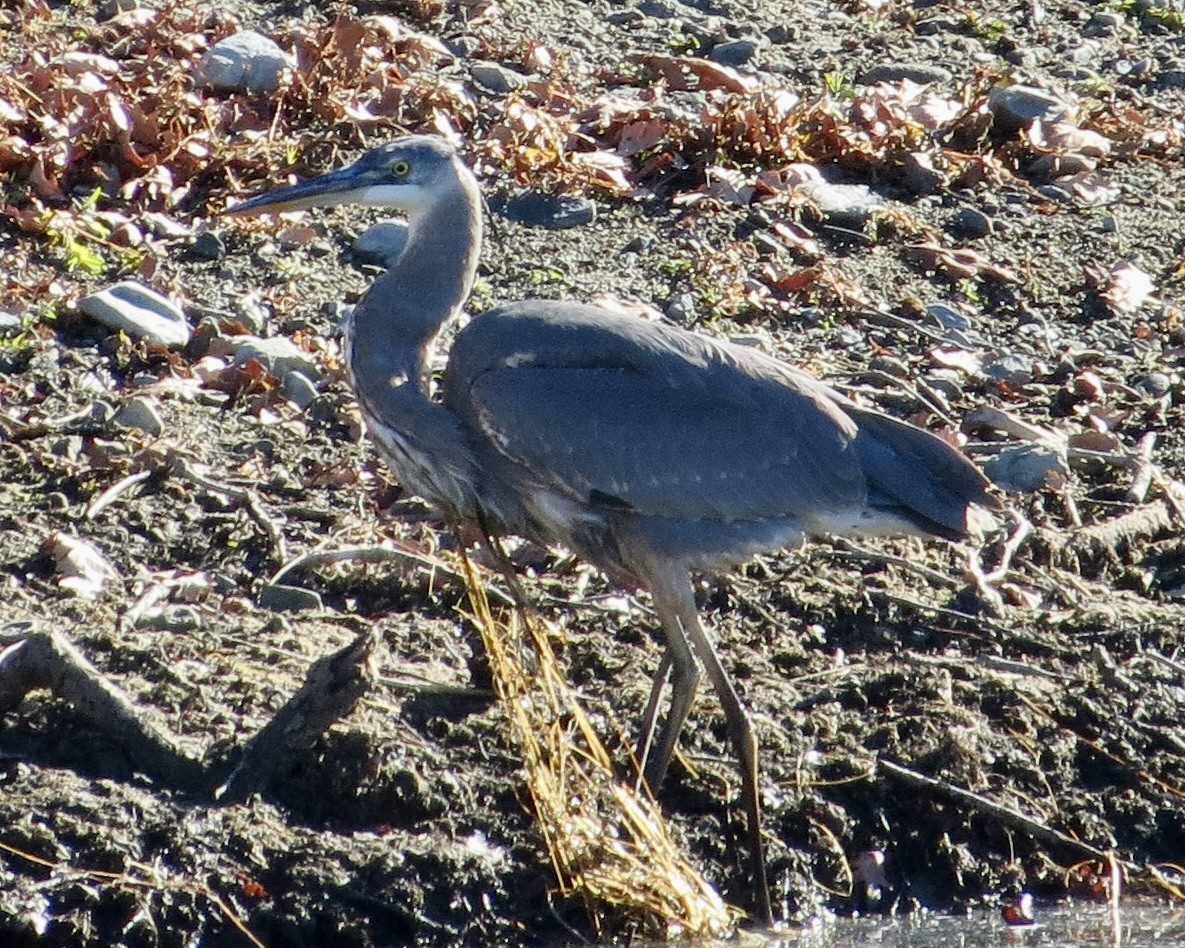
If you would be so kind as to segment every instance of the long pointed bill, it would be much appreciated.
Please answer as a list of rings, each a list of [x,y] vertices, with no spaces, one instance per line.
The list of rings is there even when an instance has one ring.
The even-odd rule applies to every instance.
[[[364,203],[363,194],[376,184],[372,172],[352,165],[301,183],[262,194],[242,202],[222,212],[228,215],[271,214],[317,207],[335,206],[347,203]]]

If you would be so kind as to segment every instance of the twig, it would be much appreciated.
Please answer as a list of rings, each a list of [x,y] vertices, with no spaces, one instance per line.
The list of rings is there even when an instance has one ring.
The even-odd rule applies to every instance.
[[[378,640],[377,632],[371,629],[360,634],[346,647],[313,663],[302,687],[267,724],[244,746],[239,763],[224,784],[214,792],[215,798],[224,803],[238,802],[267,784],[290,763],[294,756],[309,748],[333,723],[350,712],[374,682],[374,671],[371,659]]]
[[[89,520],[96,517],[120,496],[134,486],[148,479],[153,475],[154,471],[149,469],[139,471],[128,475],[114,483],[93,500],[86,510],[85,517]]]
[[[315,549],[291,559],[278,569],[269,580],[270,585],[282,583],[291,575],[316,567],[345,562],[357,562],[373,564],[391,562],[411,562],[445,576],[452,581],[464,583],[465,577],[441,558],[399,546],[369,545],[341,547],[334,549]],[[495,587],[488,587],[490,595],[502,605],[514,605],[514,599],[504,591]]]
[[[1148,432],[1143,435],[1138,444],[1136,454],[1132,463],[1134,472],[1132,481],[1126,492],[1126,499],[1134,503],[1143,503],[1153,480],[1155,468],[1151,462],[1157,439],[1155,432]]]
[[[932,584],[948,588],[958,588],[960,582],[949,575],[903,557],[871,550],[859,546],[844,538],[834,537],[831,542],[836,549],[825,551],[825,555],[847,561],[864,561],[897,567],[914,573],[926,579]]]
[[[173,459],[172,473],[182,476],[209,491],[224,495],[242,506],[261,528],[267,537],[275,558],[281,562],[287,558],[286,542],[280,527],[274,518],[264,510],[256,494],[251,491],[233,487],[217,481],[197,471],[186,458],[178,456]]]
[[[132,886],[153,891],[184,891],[204,897],[216,907],[233,927],[237,930],[256,948],[266,948],[222,897],[206,884],[194,879],[174,879],[162,875],[158,867],[130,860],[128,866],[143,872],[145,876],[137,876],[124,872],[76,868],[66,864],[53,862],[0,841],[0,850],[51,871],[50,877],[54,879],[82,879],[102,885]]]
[[[1109,857],[1107,852],[1073,838],[1043,823],[973,792],[918,772],[879,756],[877,763],[878,770],[911,786],[945,798],[957,804],[1026,834],[1040,841],[1069,850],[1082,857],[1104,861]]]
[[[78,714],[119,741],[135,765],[155,779],[181,789],[196,789],[203,785],[204,771],[202,763],[181,750],[176,741],[148,722],[124,692],[106,679],[65,637],[53,632],[37,631],[0,652],[0,714],[16,707],[28,692],[41,688],[48,688],[59,698],[72,704]]]

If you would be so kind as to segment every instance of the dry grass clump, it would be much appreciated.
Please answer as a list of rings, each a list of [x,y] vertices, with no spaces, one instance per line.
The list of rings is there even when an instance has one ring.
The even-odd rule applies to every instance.
[[[732,929],[738,917],[680,851],[653,799],[618,781],[606,750],[565,677],[548,640],[555,631],[546,621],[519,608],[495,617],[472,563],[464,562],[474,621],[486,647],[496,689],[522,756],[538,822],[552,860],[562,894],[583,898],[598,929],[605,933],[634,932],[650,937],[689,937],[722,936]]]

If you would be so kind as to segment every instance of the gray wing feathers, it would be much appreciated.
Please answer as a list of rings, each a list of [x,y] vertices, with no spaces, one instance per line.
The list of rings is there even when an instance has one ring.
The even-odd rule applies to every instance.
[[[523,304],[475,319],[454,345],[445,396],[452,409],[467,414],[489,444],[550,488],[563,491],[585,503],[626,505],[643,515],[726,520],[789,519],[848,509],[864,502],[867,485],[852,447],[856,426],[811,385],[818,384],[748,350],[735,350],[654,324],[620,320],[593,308],[559,304]]]

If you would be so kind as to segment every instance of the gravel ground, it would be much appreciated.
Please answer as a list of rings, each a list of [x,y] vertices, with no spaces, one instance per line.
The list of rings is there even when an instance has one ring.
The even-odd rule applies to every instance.
[[[335,322],[378,271],[353,244],[378,213],[335,210],[280,223],[218,219],[231,198],[337,165],[398,130],[454,132],[485,184],[493,212],[472,311],[528,295],[650,305],[672,322],[755,345],[964,446],[1000,486],[1017,515],[977,553],[988,580],[967,570],[969,550],[915,540],[817,543],[702,582],[699,602],[759,729],[774,903],[791,923],[822,911],[952,908],[1011,901],[1023,889],[1046,897],[1106,895],[1109,869],[1089,852],[1110,852],[1127,867],[1127,891],[1165,891],[1150,866],[1185,862],[1185,542],[1184,164],[1185,14],[1178,3],[710,2],[419,2],[344,7],[334,26],[320,5],[249,3],[116,13],[84,3],[0,9],[0,212],[0,643],[37,631],[59,633],[192,754],[223,762],[298,689],[312,662],[377,629],[376,682],[357,707],[246,802],[227,804],[146,774],[116,732],[43,688],[10,703],[0,682],[0,940],[13,945],[338,945],[560,943],[597,935],[583,902],[559,895],[511,740],[456,578],[422,564],[456,547],[440,520],[401,491],[363,437],[341,365]],[[661,652],[647,606],[562,554],[521,545],[512,554],[540,610],[562,627],[561,660],[616,758],[623,761]],[[732,904],[752,906],[736,810],[737,780],[719,707],[703,693],[660,801],[689,857]],[[279,92],[210,90],[192,79],[208,46],[244,27],[257,30],[297,57]],[[125,278],[173,295],[190,340],[169,347],[103,326],[74,305]],[[561,230],[521,223],[523,191],[565,195],[578,224]],[[297,556],[351,547],[384,550],[381,563],[342,559],[273,580]],[[884,855],[884,891],[872,898],[850,874],[869,851]]]

